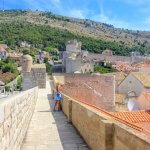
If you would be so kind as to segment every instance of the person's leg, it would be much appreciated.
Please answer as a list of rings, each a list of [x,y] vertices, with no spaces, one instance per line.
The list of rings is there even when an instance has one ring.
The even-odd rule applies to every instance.
[[[60,112],[60,101],[58,101],[58,109]]]
[[[55,111],[55,108],[57,104],[57,101],[55,100],[54,108],[53,111]]]

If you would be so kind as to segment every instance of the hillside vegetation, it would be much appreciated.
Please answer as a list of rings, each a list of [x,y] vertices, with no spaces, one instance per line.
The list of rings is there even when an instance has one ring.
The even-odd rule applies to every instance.
[[[83,20],[66,17],[55,15],[49,12],[29,11],[22,11],[16,10],[18,11],[3,11],[5,12],[0,11],[0,42],[3,43],[8,44],[12,49],[19,48],[22,41],[26,41],[28,43],[34,48],[45,50],[47,48],[56,48],[60,51],[65,51],[65,45],[66,41],[73,39],[77,39],[77,40],[82,42],[82,49],[87,50],[91,52],[100,53],[107,48],[112,50],[114,54],[119,55],[128,55],[132,51],[138,51],[143,54],[146,52],[150,53],[150,33],[148,32],[133,31],[121,29],[117,29],[110,25],[95,22],[88,20]]]

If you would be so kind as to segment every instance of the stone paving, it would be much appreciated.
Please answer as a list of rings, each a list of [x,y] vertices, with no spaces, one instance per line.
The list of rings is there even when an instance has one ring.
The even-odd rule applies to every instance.
[[[54,101],[50,100],[51,94],[51,90],[49,82],[47,82],[47,88],[45,89],[41,89],[39,90],[39,94],[34,114],[31,121],[25,138],[22,146],[21,150],[89,150],[83,140],[73,126],[67,122],[67,118],[64,116],[63,112],[52,112],[53,104],[54,106]]]

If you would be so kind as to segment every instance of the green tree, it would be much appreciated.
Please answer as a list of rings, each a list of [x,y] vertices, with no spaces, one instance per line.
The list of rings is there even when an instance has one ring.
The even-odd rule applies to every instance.
[[[17,69],[13,64],[7,63],[9,64],[5,64],[2,68],[3,73],[9,72],[13,73],[17,73]]]
[[[46,56],[44,59],[44,63],[48,63],[48,58]]]
[[[116,72],[118,70],[113,69],[111,65],[101,66],[97,65],[95,66],[94,67],[94,72],[98,72],[103,74],[106,73]]]

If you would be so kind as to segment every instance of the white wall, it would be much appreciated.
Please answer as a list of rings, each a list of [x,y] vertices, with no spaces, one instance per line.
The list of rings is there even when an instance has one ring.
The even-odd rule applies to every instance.
[[[123,94],[127,94],[132,91],[136,93],[136,96],[139,96],[144,89],[144,87],[140,81],[135,78],[137,77],[133,76],[135,75],[129,74],[124,81],[121,81],[123,82],[119,85],[117,91],[118,89],[118,92]]]
[[[81,69],[81,73],[89,73],[94,72],[94,65],[91,63],[86,63],[82,65]]]
[[[79,58],[80,59],[77,58],[74,60],[70,58],[67,58],[66,61],[66,73],[73,73],[77,71],[79,71],[80,73],[81,69],[81,59]]]
[[[141,67],[140,69],[139,67],[139,72],[150,72],[150,67]]]

